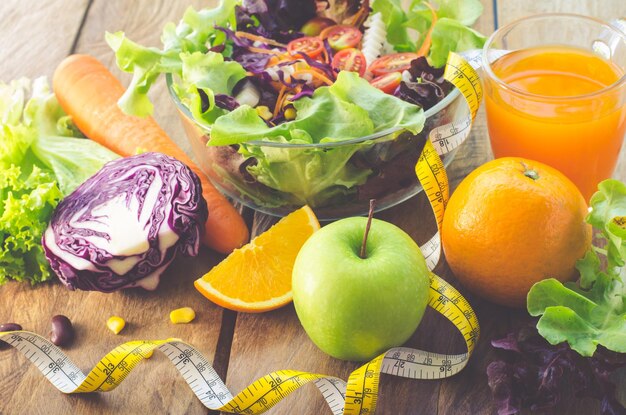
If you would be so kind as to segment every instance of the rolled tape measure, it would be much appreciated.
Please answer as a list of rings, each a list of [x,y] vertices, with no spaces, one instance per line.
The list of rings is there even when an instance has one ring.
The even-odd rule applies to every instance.
[[[313,383],[318,388],[334,415],[372,414],[376,409],[380,373],[415,379],[440,379],[454,375],[465,367],[479,337],[479,325],[475,314],[466,299],[446,281],[431,273],[429,306],[446,317],[462,333],[468,352],[456,355],[432,353],[405,347],[393,348],[353,371],[347,382],[337,377],[291,370],[276,371],[260,378],[234,397],[206,358],[192,346],[178,339],[147,341],[132,341],[119,346],[109,353],[86,375],[57,347],[39,335],[24,331],[0,332],[0,339],[8,343],[24,354],[59,391],[66,393],[107,392],[117,388],[137,364],[157,350],[165,354],[180,373],[197,397],[207,408],[235,414],[259,414],[265,412],[295,390],[308,383]],[[448,196],[448,180],[440,157],[460,145],[467,136],[479,106],[482,94],[477,74],[469,63],[459,55],[450,53],[444,77],[458,88],[466,99],[470,109],[468,118],[432,130],[415,168],[416,173],[428,197],[440,229]],[[441,248],[438,232],[421,248],[431,271],[439,261]]]

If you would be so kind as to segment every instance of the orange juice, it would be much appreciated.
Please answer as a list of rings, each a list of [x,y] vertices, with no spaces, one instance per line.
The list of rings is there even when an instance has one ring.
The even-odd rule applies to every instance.
[[[491,64],[492,71],[502,82],[491,79],[485,80],[487,120],[492,147],[495,157],[518,156],[540,161],[559,169],[578,186],[587,201],[594,192],[599,182],[611,176],[616,164],[626,130],[626,108],[620,88],[611,88],[624,74],[621,68],[587,50],[565,46],[542,46],[518,50],[506,54]]]

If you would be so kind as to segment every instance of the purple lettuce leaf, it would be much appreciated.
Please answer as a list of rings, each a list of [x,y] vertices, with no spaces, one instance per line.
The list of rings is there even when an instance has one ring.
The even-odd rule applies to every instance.
[[[514,333],[509,333],[505,338],[492,341],[492,346],[502,351],[502,359],[491,362],[487,368],[488,381],[499,415],[511,415],[527,409],[534,411],[554,407],[573,392],[576,397],[590,397],[601,401],[601,415],[626,415],[626,408],[615,398],[616,387],[609,377],[616,369],[626,366],[626,354],[615,353],[600,346],[592,357],[583,357],[564,343],[552,346],[537,331],[535,325],[531,324]]]
[[[453,86],[443,78],[444,68],[435,68],[429,65],[425,57],[419,57],[411,62],[410,75],[410,81],[402,81],[399,87],[395,92],[394,95],[405,101],[421,106],[425,111],[442,101],[448,93],[452,90]]]
[[[316,2],[312,0],[244,0],[242,5],[236,13],[238,27],[247,31],[255,27],[265,33],[275,35],[279,32],[289,33],[298,30],[308,21],[316,16]],[[247,26],[240,26],[240,23],[247,23]],[[253,17],[257,19],[258,25],[255,24]],[[279,40],[274,36],[270,36],[274,39]]]

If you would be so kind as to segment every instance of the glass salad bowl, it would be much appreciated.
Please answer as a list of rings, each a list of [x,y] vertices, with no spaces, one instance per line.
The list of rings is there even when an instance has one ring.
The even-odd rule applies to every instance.
[[[218,189],[233,200],[258,211],[275,216],[283,216],[306,204],[312,207],[320,220],[331,220],[351,216],[367,214],[370,199],[376,199],[376,211],[384,210],[405,201],[422,191],[413,169],[431,129],[468,116],[468,108],[462,96],[457,89],[453,89],[443,100],[425,112],[425,122],[423,130],[416,136],[400,128],[394,128],[367,136],[342,141],[300,144],[275,142],[253,141],[238,145],[209,146],[210,129],[194,120],[189,110],[180,101],[174,89],[172,76],[167,74],[168,90],[176,105],[187,136],[199,165]],[[458,148],[442,157],[444,164],[449,166]]]

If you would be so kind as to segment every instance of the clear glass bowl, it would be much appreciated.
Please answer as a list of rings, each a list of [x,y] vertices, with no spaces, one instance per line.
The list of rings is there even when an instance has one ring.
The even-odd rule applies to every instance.
[[[331,220],[351,216],[368,214],[370,198],[376,199],[377,212],[392,207],[418,194],[422,189],[415,175],[414,168],[424,143],[432,129],[467,116],[468,109],[461,94],[455,88],[438,104],[425,112],[425,126],[420,134],[414,135],[397,128],[358,138],[333,143],[291,144],[257,141],[245,143],[249,150],[282,152],[286,160],[305,157],[314,157],[312,149],[321,149],[325,152],[342,151],[352,154],[348,161],[350,168],[371,172],[362,184],[348,188],[337,186],[325,190],[322,197],[281,191],[269,187],[259,182],[248,172],[247,167],[255,162],[251,157],[247,159],[239,153],[237,146],[207,146],[211,131],[195,121],[187,108],[181,103],[174,90],[172,77],[169,73],[166,78],[169,92],[176,105],[186,133],[200,167],[220,191],[232,199],[260,212],[276,216],[283,216],[306,203],[310,205],[320,220]],[[317,165],[317,175],[334,175],[337,171]],[[456,153],[457,148],[441,158],[447,167]]]

